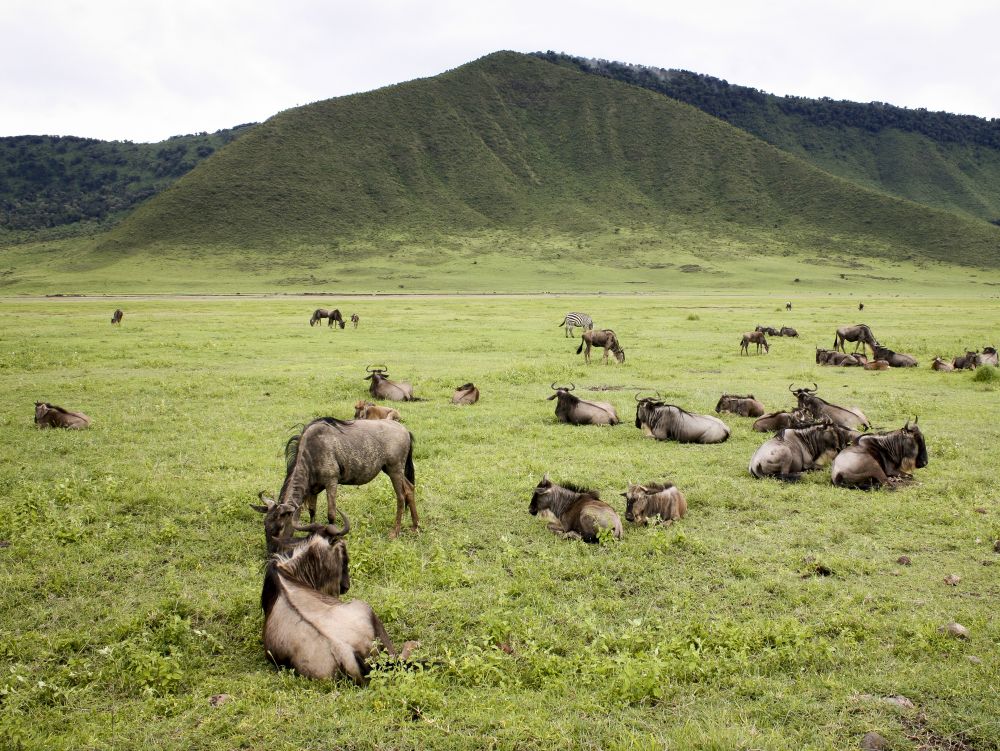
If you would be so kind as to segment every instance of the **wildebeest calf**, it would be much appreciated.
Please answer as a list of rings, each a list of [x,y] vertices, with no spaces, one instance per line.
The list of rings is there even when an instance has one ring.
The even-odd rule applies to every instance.
[[[379,420],[390,420],[401,421],[401,416],[398,410],[388,407],[377,405],[364,400],[358,400],[355,405],[354,419]]]
[[[35,416],[34,421],[39,429],[51,428],[86,429],[91,423],[91,418],[81,412],[74,412],[46,402],[35,402]]]
[[[723,394],[720,398],[715,409],[716,413],[725,412],[739,415],[745,417],[760,417],[765,413],[764,405],[751,394],[745,396],[741,396],[728,394]]]
[[[680,519],[687,513],[688,505],[684,494],[671,483],[662,484],[654,483],[643,485],[629,483],[627,491],[621,494],[626,498],[626,520],[641,525],[648,525],[657,517],[667,523]]]

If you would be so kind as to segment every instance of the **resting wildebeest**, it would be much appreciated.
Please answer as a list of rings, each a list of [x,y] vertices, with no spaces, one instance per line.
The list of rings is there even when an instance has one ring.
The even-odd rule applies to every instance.
[[[954,371],[955,369],[954,365],[939,356],[934,358],[930,368],[936,371],[947,372]]]
[[[404,505],[409,507],[413,530],[419,529],[414,495],[413,436],[404,426],[392,420],[367,420],[345,421],[330,417],[314,419],[286,444],[286,476],[276,502],[259,494],[265,505],[251,507],[263,514],[268,551],[273,553],[285,546],[290,539],[303,505],[307,508],[311,523],[315,520],[317,495],[325,489],[327,495],[328,519],[332,522],[335,516],[338,485],[365,485],[382,472],[390,477],[397,500],[396,519],[390,538],[398,537]]]
[[[769,345],[763,333],[759,331],[743,333],[740,345],[740,353],[749,355],[748,347],[752,343],[756,344],[756,351],[759,355],[762,345],[766,355],[769,351]]]
[[[716,413],[725,412],[736,414],[745,417],[760,417],[765,413],[764,405],[751,394],[743,396],[724,394],[720,398],[715,409]]]
[[[730,432],[725,423],[716,417],[691,413],[675,405],[665,404],[662,400],[650,397],[640,399],[638,393],[635,426],[643,430],[644,434],[659,440],[672,440],[684,443],[694,443],[707,444],[722,443],[728,439]]]
[[[406,382],[396,382],[388,379],[385,365],[377,367],[367,366],[365,380],[372,380],[368,390],[373,398],[400,401],[414,401],[412,385]]]
[[[83,413],[70,411],[58,406],[45,402],[35,402],[35,416],[34,421],[39,429],[52,428],[81,429],[88,428],[91,423],[91,418]]]
[[[849,354],[834,350],[816,348],[816,353],[815,358],[816,364],[827,366],[854,367],[861,367],[863,363],[858,354]]]
[[[759,325],[755,327],[755,331],[764,334],[768,336],[781,336],[780,330],[773,327]]]
[[[749,464],[749,472],[756,478],[771,477],[787,481],[798,481],[803,472],[815,469],[829,462],[855,438],[860,435],[855,431],[825,422],[801,428],[788,428],[782,430],[761,445],[753,455]]]
[[[529,507],[529,514],[549,518],[548,529],[566,539],[581,539],[585,542],[597,543],[601,532],[608,531],[616,539],[622,539],[622,524],[617,512],[609,505],[600,499],[597,492],[570,485],[562,486],[553,484],[546,473],[534,491]]]
[[[558,421],[578,425],[617,425],[620,421],[613,405],[609,403],[586,400],[580,398],[570,393],[575,389],[575,385],[571,383],[569,387],[558,387],[553,382],[550,387],[556,391],[545,400],[558,399],[555,411]]]
[[[471,382],[458,387],[454,392],[451,398],[451,403],[457,405],[469,405],[477,403],[480,397],[480,393],[478,388]]]
[[[842,427],[853,429],[859,426],[870,428],[870,424],[867,418],[859,409],[852,407],[843,407],[829,403],[816,395],[817,386],[814,382],[813,388],[794,389],[792,384],[788,388],[797,397],[798,409],[808,412],[816,421],[828,420],[833,423]]]
[[[887,370],[891,367],[888,361],[880,359],[876,359],[871,361],[866,361],[864,364],[864,370],[880,371]]]
[[[266,654],[276,665],[290,667],[303,676],[325,680],[343,673],[362,686],[369,671],[367,659],[383,651],[396,658],[396,650],[381,621],[367,602],[357,599],[346,604],[338,598],[350,588],[349,559],[346,544],[342,538],[350,526],[345,516],[345,529],[328,528],[314,534],[287,556],[275,555],[268,561],[261,596],[261,605],[264,612],[263,641]],[[406,642],[398,658],[406,660],[417,642]]]
[[[111,319],[111,324],[121,324],[124,314],[122,310],[119,308],[115,310]]]
[[[952,362],[953,368],[957,370],[968,369],[975,369],[981,364],[982,360],[978,351],[967,351],[965,355],[954,358]]]
[[[907,354],[897,353],[886,347],[880,345],[876,345],[873,352],[876,359],[888,361],[891,367],[915,367],[919,364],[913,356]]]
[[[784,337],[798,337],[798,333],[796,329],[792,328],[793,327],[782,326],[779,331],[778,335]]]
[[[355,405],[354,419],[378,420],[385,419],[401,421],[401,415],[396,409],[373,404],[373,403],[363,400],[358,400]]]
[[[755,421],[752,426],[753,430],[759,432],[774,432],[786,428],[801,428],[813,422],[813,418],[805,410],[798,410],[792,411],[779,411],[766,414]]]
[[[609,351],[613,352],[618,363],[623,363],[625,359],[625,354],[619,343],[615,331],[608,329],[602,330],[590,330],[584,331],[581,337],[581,343],[576,352],[578,355],[586,349],[584,354],[586,363],[591,363],[591,346],[603,347],[603,361],[607,365]]]
[[[1000,362],[996,348],[991,346],[987,346],[983,348],[981,356],[981,364],[986,365],[998,366]]]
[[[870,347],[874,353],[875,348],[879,346],[877,341],[869,326],[865,324],[856,324],[858,325],[841,327],[836,330],[834,345],[834,349],[840,351],[846,351],[845,346],[845,342],[849,341],[855,343],[855,352],[860,346],[864,352],[864,346]]]
[[[351,320],[353,328],[357,328],[359,324],[360,318],[357,313],[352,313],[350,320]]]
[[[671,483],[660,484],[654,483],[643,485],[629,483],[627,491],[620,494],[626,498],[626,520],[635,524],[648,525],[658,516],[666,524],[681,518],[687,513],[688,505],[684,494]]]
[[[928,457],[924,438],[915,418],[912,425],[907,421],[903,428],[889,433],[862,435],[855,444],[841,451],[833,461],[831,475],[833,484],[844,487],[868,489],[888,484],[893,477],[909,478],[913,470],[927,465]]]

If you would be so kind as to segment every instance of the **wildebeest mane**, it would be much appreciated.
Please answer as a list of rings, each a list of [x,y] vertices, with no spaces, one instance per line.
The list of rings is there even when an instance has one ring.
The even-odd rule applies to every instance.
[[[261,607],[265,614],[270,612],[280,593],[279,576],[276,565],[276,560],[272,559],[266,563],[264,582],[261,597]]]
[[[299,433],[290,437],[285,446],[286,476],[285,480],[279,493],[279,499],[284,492],[292,475],[292,471],[296,463],[301,439],[307,429],[313,425],[319,423],[325,423],[342,431],[344,425],[352,424],[354,420],[342,420],[332,417],[321,417],[313,420],[302,428]]]
[[[74,414],[62,407],[46,402],[42,402],[41,404],[50,410],[63,414],[69,415]]]
[[[599,491],[594,490],[582,487],[573,483],[565,482],[557,486],[576,493],[593,497],[599,499]]]

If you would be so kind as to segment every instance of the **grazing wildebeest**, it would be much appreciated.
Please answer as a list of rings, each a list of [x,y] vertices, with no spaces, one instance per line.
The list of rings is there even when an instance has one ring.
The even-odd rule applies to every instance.
[[[786,311],[791,311],[792,309],[792,303],[790,302],[786,302],[786,306],[785,307]]]
[[[796,329],[786,326],[782,326],[779,331],[778,335],[784,337],[798,337],[798,333]]]
[[[981,364],[986,365],[998,366],[1000,362],[996,348],[992,346],[987,346],[983,348],[981,355]]]
[[[817,386],[815,382],[812,389],[803,388],[795,390],[791,384],[788,389],[798,398],[798,409],[808,412],[816,421],[828,420],[834,424],[850,429],[860,426],[870,429],[870,424],[867,418],[859,409],[852,407],[843,407],[829,403],[816,395]]]
[[[591,363],[591,346],[603,347],[603,361],[607,365],[609,352],[613,352],[618,363],[623,363],[625,359],[625,354],[619,343],[615,331],[608,329],[602,330],[592,330],[584,331],[581,337],[581,344],[575,353],[580,354],[586,348],[584,355],[587,363]]]
[[[396,519],[390,538],[398,537],[404,505],[409,507],[413,530],[419,529],[414,495],[413,436],[404,426],[392,420],[367,420],[343,421],[329,416],[312,421],[286,444],[286,476],[276,502],[260,494],[264,505],[251,507],[265,515],[264,524],[269,553],[278,552],[290,539],[303,505],[307,508],[311,523],[315,520],[317,495],[325,489],[327,496],[328,518],[332,523],[335,516],[338,485],[365,485],[382,472],[390,477],[397,500]]]
[[[953,367],[958,370],[967,369],[975,369],[981,364],[982,360],[978,351],[967,351],[965,355],[954,358],[952,362]]]
[[[565,327],[566,335],[567,338],[573,336],[575,327],[580,327],[586,330],[593,330],[594,326],[594,322],[590,316],[584,313],[576,312],[572,312],[567,314],[559,325],[561,327]]]
[[[863,355],[855,354],[849,354],[834,350],[816,348],[816,353],[815,360],[817,364],[827,366],[852,367],[859,367],[863,365]]]
[[[455,390],[451,398],[451,403],[457,405],[469,405],[477,403],[480,397],[480,393],[478,388],[471,382],[462,385]]]
[[[376,399],[385,399],[397,401],[414,401],[412,385],[406,382],[397,382],[387,379],[387,368],[383,365],[378,367],[366,366],[367,375],[364,380],[371,380],[369,391],[372,397]]]
[[[759,331],[743,333],[740,345],[740,353],[749,355],[748,347],[751,343],[756,344],[756,351],[759,355],[762,345],[766,355],[769,351],[769,346],[764,334]]]
[[[928,457],[924,438],[915,418],[912,425],[907,421],[903,428],[889,433],[862,435],[855,444],[841,451],[833,461],[831,475],[832,483],[839,486],[866,489],[879,487],[888,483],[894,478],[910,478],[914,469],[927,466]]]
[[[585,542],[597,543],[602,532],[609,533],[616,539],[620,540],[622,536],[622,524],[617,512],[609,505],[600,499],[598,492],[577,487],[569,484],[562,486],[553,484],[546,473],[534,491],[529,507],[529,513],[534,516],[540,514],[549,520],[548,529],[566,539],[581,539]]]
[[[751,394],[743,396],[724,394],[720,398],[715,409],[716,413],[725,412],[736,414],[745,417],[760,417],[765,413],[764,405]]]
[[[111,319],[111,324],[121,324],[123,318],[124,312],[119,308],[115,310]]]
[[[666,404],[658,398],[647,397],[642,399],[636,394],[637,404],[635,426],[643,430],[644,434],[659,440],[672,440],[684,443],[714,444],[726,441],[731,433],[723,421],[713,416],[691,413],[675,405]]]
[[[804,410],[796,410],[794,411],[779,411],[770,413],[759,418],[752,425],[753,430],[759,432],[774,432],[786,428],[801,428],[813,422],[812,416]]]
[[[865,346],[870,347],[873,353],[879,345],[869,326],[865,324],[856,324],[858,325],[841,327],[836,330],[834,345],[834,349],[840,351],[846,351],[845,346],[845,342],[849,341],[855,343],[855,352],[860,346],[863,352]]]
[[[613,405],[607,402],[600,402],[581,399],[570,392],[575,391],[575,385],[571,383],[568,387],[558,387],[553,382],[550,387],[556,391],[545,400],[558,399],[556,406],[555,413],[559,421],[576,425],[617,425],[620,421]]]
[[[907,354],[897,353],[886,347],[880,345],[876,345],[873,352],[876,359],[888,361],[891,367],[915,367],[919,364],[913,356]]]
[[[314,311],[309,322],[311,327],[325,318],[328,319],[328,325],[333,326],[336,322],[341,329],[345,328],[345,323],[339,309],[328,310],[323,308],[319,308]]]
[[[860,434],[854,431],[827,422],[804,427],[783,429],[759,447],[750,460],[749,471],[756,478],[771,477],[786,481],[798,481],[804,472],[818,468],[830,461],[854,439]]]
[[[367,602],[357,599],[346,604],[338,598],[350,588],[349,557],[343,536],[350,527],[345,515],[345,529],[316,532],[287,556],[277,555],[268,560],[261,597],[261,605],[264,612],[263,641],[266,654],[276,665],[290,667],[303,676],[318,679],[329,679],[341,674],[349,676],[356,684],[363,685],[369,672],[368,659],[383,651],[396,658],[396,650],[381,621]],[[406,642],[398,658],[406,661],[417,642]]]
[[[936,371],[947,372],[954,371],[955,369],[954,365],[939,356],[934,358],[930,368]]]
[[[34,421],[39,429],[54,428],[79,429],[86,429],[91,423],[91,418],[83,413],[71,411],[47,402],[35,402],[35,416]]]
[[[656,517],[668,524],[685,516],[688,509],[687,500],[681,491],[671,483],[652,483],[644,485],[629,483],[627,491],[620,494],[626,498],[626,520],[636,524],[647,525],[655,521]]]
[[[385,419],[401,421],[401,415],[396,409],[374,404],[365,400],[358,400],[355,405],[354,419],[378,420]]]
[[[351,320],[353,328],[357,328],[359,324],[360,318],[357,313],[352,313],[350,320]]]
[[[767,336],[781,336],[780,330],[773,327],[759,325],[755,327],[755,331],[766,335]]]
[[[864,303],[859,303],[858,308],[859,311],[863,311],[864,309]]]

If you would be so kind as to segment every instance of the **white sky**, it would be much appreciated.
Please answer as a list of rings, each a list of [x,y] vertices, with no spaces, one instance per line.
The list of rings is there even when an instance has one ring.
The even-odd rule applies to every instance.
[[[773,93],[888,103],[1000,118],[1000,2],[993,0],[840,0],[836,2],[729,0],[491,0],[427,0],[423,3],[379,0],[0,0],[0,136],[38,134],[86,136],[110,140],[159,141],[173,135],[215,130],[266,118],[289,107],[436,74],[504,48],[524,52],[545,50],[704,73]]]

